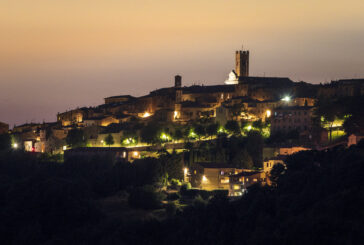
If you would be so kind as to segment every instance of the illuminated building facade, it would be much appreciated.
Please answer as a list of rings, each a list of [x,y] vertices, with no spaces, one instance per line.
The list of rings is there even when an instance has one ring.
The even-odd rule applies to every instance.
[[[271,121],[271,133],[279,132],[283,132],[287,133],[296,130],[299,132],[311,130],[312,126],[312,119],[313,107],[304,106],[302,107],[296,106],[290,107],[292,106],[286,106],[284,107],[275,108],[272,114]]]
[[[229,176],[229,196],[240,196],[244,194],[251,185],[258,184],[263,185],[267,184],[267,180],[268,181],[266,172],[262,171],[261,171],[244,170],[239,173],[232,175]]]

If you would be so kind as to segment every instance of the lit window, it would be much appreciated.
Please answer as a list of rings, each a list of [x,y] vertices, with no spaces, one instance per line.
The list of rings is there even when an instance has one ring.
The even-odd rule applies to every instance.
[[[233,188],[235,190],[240,190],[241,189],[240,185],[234,185]]]

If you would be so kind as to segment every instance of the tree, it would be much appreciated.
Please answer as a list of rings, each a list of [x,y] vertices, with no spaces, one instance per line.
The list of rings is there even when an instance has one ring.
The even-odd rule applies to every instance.
[[[106,145],[110,146],[109,147],[115,143],[113,136],[111,134],[107,134],[109,135],[105,137],[105,141]]]
[[[264,142],[263,138],[259,132],[253,130],[249,132],[247,136],[247,145],[246,143],[247,150],[250,156],[251,156],[255,167],[260,168],[262,167],[263,157],[263,146]]]
[[[49,152],[53,154],[56,151],[60,151],[62,148],[66,143],[65,141],[60,139],[56,137],[52,134],[50,135],[49,135],[46,141],[46,146],[47,152]]]
[[[260,131],[263,129],[264,125],[261,119],[258,120],[253,122],[252,126]]]
[[[6,133],[7,134],[0,134],[0,151],[5,150],[9,150],[11,147],[11,139],[10,135]]]
[[[235,167],[240,168],[248,169],[252,169],[254,165],[251,157],[246,149],[242,149],[244,150],[239,151],[235,156],[232,161]]]
[[[183,133],[181,129],[177,128],[174,133],[174,136],[173,136],[176,141],[181,140],[183,137]]]
[[[364,117],[363,113],[361,114],[353,115],[347,118],[343,124],[343,127],[345,131],[348,135],[355,133],[360,133],[361,129],[363,129],[364,127]]]
[[[239,135],[241,132],[240,127],[238,122],[233,120],[231,120],[226,123],[225,128],[230,134]]]
[[[217,135],[218,127],[219,129],[219,124],[217,123],[211,123],[213,124],[209,124],[206,129],[206,131],[207,135],[211,137],[211,139],[213,135]]]
[[[277,187],[278,183],[278,181],[281,175],[284,174],[285,168],[286,167],[282,164],[278,163],[279,164],[275,164],[269,174],[269,178],[272,183],[273,186]]]
[[[160,126],[156,123],[154,122],[152,122],[148,124],[141,130],[141,138],[143,142],[150,143],[154,143],[159,142],[159,134],[161,130]]]
[[[123,131],[123,137],[121,139],[121,144],[124,145],[134,145],[138,143],[138,139],[136,131],[134,128],[132,128]]]
[[[197,135],[199,140],[200,140],[200,138],[206,135],[206,131],[205,127],[201,124],[197,124],[194,128],[194,130],[196,134]]]
[[[316,115],[315,121],[320,123],[321,125],[329,130],[330,142],[332,139],[332,132],[334,124],[335,119],[338,115],[340,113],[337,106],[334,105],[334,102],[327,100],[320,100],[317,105],[315,112],[315,117]]]
[[[168,175],[169,179],[177,179],[182,180],[183,178],[183,167],[182,154],[177,154],[174,150],[171,155],[166,151],[160,155],[159,160],[161,161],[163,169]]]
[[[74,148],[75,147],[81,147],[85,146],[87,141],[85,136],[83,130],[79,129],[73,129],[69,131],[66,138],[66,142],[69,146]]]
[[[129,205],[136,208],[151,209],[156,209],[161,207],[162,203],[162,200],[166,197],[161,193],[156,191],[153,187],[154,186],[147,185],[145,186],[136,188],[131,190],[129,194],[129,200],[128,198]]]

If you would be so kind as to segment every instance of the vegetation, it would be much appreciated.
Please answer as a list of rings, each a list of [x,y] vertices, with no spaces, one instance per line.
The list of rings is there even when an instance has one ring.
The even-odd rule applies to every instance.
[[[0,151],[5,151],[10,149],[11,147],[11,138],[10,134],[0,134]]]
[[[81,147],[86,146],[87,141],[83,130],[79,129],[73,129],[69,131],[67,135],[66,140],[67,145],[68,145],[73,148],[77,147]]]
[[[340,129],[344,129],[347,134],[359,133],[364,126],[364,113],[362,108],[364,107],[364,96],[357,96],[353,97],[345,97],[339,98],[335,100],[332,99],[328,100],[320,99],[317,104],[317,107],[315,111],[316,116],[315,121],[316,125],[321,126],[329,130],[330,140],[332,139],[332,133],[336,128]]]
[[[363,239],[362,227],[364,218],[363,208],[364,184],[363,174],[364,142],[346,149],[337,148],[326,151],[308,151],[300,152],[288,158],[285,167],[281,164],[274,167],[270,177],[274,185],[270,187],[252,186],[244,197],[235,201],[228,201],[225,193],[196,190],[185,184],[181,186],[179,194],[169,197],[166,206],[161,203],[166,197],[159,190],[159,185],[165,177],[165,168],[160,160],[151,158],[137,160],[130,164],[120,162],[114,163],[108,159],[93,159],[86,162],[80,159],[69,160],[62,164],[33,154],[26,154],[19,151],[3,151],[0,155],[0,192],[1,196],[0,209],[0,228],[2,244],[199,244],[203,243],[216,244],[360,244]],[[130,192],[128,202],[135,209],[128,212],[141,214],[139,219],[129,219],[130,216],[117,216],[106,212],[104,208],[98,204],[100,199],[118,194],[122,190]],[[233,141],[227,144],[243,143],[242,139],[231,137]],[[154,218],[161,209],[165,215]],[[182,210],[180,202],[188,204]],[[150,216],[146,217],[142,212],[149,212]],[[125,208],[116,205],[116,209]]]
[[[162,200],[165,199],[165,198],[162,193],[156,191],[154,187],[149,185],[145,185],[147,186],[138,187],[133,189],[130,189],[129,194],[129,200],[128,198],[129,204],[133,207],[137,208],[150,209],[157,209],[162,207]]]
[[[104,139],[106,145],[110,146],[109,147],[115,143],[113,136],[110,134],[109,134],[105,137],[105,141]]]

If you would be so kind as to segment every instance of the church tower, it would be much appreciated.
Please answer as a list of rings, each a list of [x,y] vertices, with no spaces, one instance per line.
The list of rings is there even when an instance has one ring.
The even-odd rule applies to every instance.
[[[239,50],[240,51],[236,51],[236,67],[235,71],[237,75],[237,77],[248,77],[249,75],[249,51]]]
[[[175,108],[173,117],[174,121],[178,121],[180,119],[181,115],[182,106],[181,101],[182,103],[182,78],[180,75],[176,75],[175,78]]]

